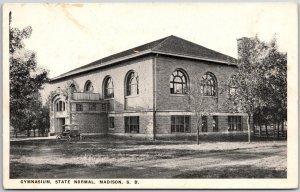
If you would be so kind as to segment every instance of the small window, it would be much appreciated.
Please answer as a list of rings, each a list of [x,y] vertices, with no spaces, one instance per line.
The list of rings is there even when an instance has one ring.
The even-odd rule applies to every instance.
[[[138,76],[136,72],[133,71],[129,73],[126,80],[126,96],[134,95],[138,95],[139,93],[139,80]]]
[[[217,86],[217,82],[215,77],[213,73],[207,72],[209,73],[205,73],[202,77],[201,88],[201,93],[205,96],[216,96],[217,91],[216,90]]]
[[[76,104],[76,111],[83,111],[83,105],[81,104]]]
[[[212,121],[213,126],[213,130],[214,132],[218,132],[218,116],[213,116],[213,123]]]
[[[229,129],[227,130],[232,131],[242,131],[242,117],[240,116],[228,116],[228,123]]]
[[[89,111],[96,111],[96,103],[89,103]]]
[[[187,78],[184,72],[180,70],[175,70],[170,77],[170,93],[173,94],[187,94],[188,90],[187,82]]]
[[[203,132],[207,132],[208,131],[207,120],[207,116],[202,116],[201,119],[202,124],[201,122],[202,133]]]
[[[101,106],[101,111],[104,112],[108,111],[108,104],[106,103],[102,103]]]
[[[84,92],[87,92],[92,93],[94,89],[91,81],[88,80],[85,84],[84,88]]]
[[[72,93],[77,92],[76,86],[73,84],[71,84],[70,87],[70,92]]]
[[[104,98],[113,98],[114,96],[114,88],[113,81],[111,77],[109,77],[105,79],[104,84]]]
[[[61,101],[58,101],[56,104],[56,111],[65,111],[65,102]]]
[[[125,117],[125,133],[139,133],[139,116],[127,116],[129,117]]]
[[[174,133],[179,132],[184,133],[191,132],[190,125],[190,116],[171,116],[171,132]]]
[[[112,129],[114,128],[114,117],[109,117],[109,128]]]

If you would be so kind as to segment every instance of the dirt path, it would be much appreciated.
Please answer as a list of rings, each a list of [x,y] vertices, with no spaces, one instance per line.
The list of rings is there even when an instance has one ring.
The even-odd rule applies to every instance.
[[[16,178],[78,178],[82,177],[87,178],[168,178],[176,177],[183,178],[231,178],[235,177],[240,178],[257,177],[255,178],[276,177],[286,177],[286,142],[259,142],[255,143],[235,142],[206,142],[199,145],[191,144],[186,142],[160,143],[133,141],[128,142],[124,141],[111,142],[110,140],[92,140],[68,144],[66,143],[58,143],[54,141],[28,141],[12,142],[11,149],[11,177]]]

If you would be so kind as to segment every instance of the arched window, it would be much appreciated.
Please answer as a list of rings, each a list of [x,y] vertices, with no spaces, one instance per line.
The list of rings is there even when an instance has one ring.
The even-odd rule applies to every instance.
[[[56,111],[65,111],[65,102],[64,102],[60,100],[56,102]]]
[[[188,88],[188,82],[186,74],[181,70],[178,69],[174,71],[170,77],[170,93],[173,94],[187,94]]]
[[[92,82],[88,80],[85,84],[84,91],[85,92],[93,92],[93,87]]]
[[[113,81],[111,77],[107,77],[106,79],[105,77],[104,84],[104,98],[113,98],[114,96],[114,90]]]
[[[208,72],[206,73],[202,76],[201,91],[201,93],[205,96],[216,96],[216,94],[217,82],[215,77],[213,73]]]
[[[131,72],[127,75],[126,84],[126,96],[134,95],[138,95],[139,93],[138,74],[137,76],[137,73],[133,71]]]
[[[72,85],[71,83],[70,88],[71,93],[76,92],[77,92],[76,86],[73,84]]]

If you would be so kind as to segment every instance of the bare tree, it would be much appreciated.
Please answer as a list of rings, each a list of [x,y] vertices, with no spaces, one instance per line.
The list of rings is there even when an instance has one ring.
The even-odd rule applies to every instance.
[[[208,115],[210,114],[217,108],[216,105],[211,105],[211,103],[206,101],[210,98],[204,97],[203,97],[205,89],[204,90],[205,79],[204,81],[201,77],[194,75],[196,76],[194,76],[190,78],[196,81],[191,85],[191,86],[188,91],[188,106],[189,110],[193,113],[196,119],[196,126],[195,124],[197,131],[197,142],[198,146],[200,142],[199,140],[200,126],[202,129],[202,124],[203,124],[202,120],[202,116]]]

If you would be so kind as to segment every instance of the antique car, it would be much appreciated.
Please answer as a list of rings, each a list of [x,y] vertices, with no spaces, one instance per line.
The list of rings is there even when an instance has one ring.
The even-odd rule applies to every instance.
[[[82,139],[82,137],[78,129],[77,125],[73,124],[67,124],[63,125],[65,128],[62,132],[57,135],[56,138],[57,141],[62,140],[67,140],[69,142],[73,140],[77,140],[78,141]]]

